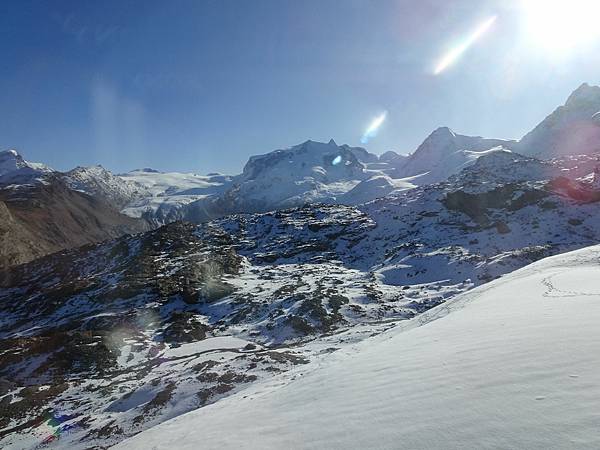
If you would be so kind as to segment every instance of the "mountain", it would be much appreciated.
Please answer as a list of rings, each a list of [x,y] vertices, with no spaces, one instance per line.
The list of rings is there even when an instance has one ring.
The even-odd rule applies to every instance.
[[[329,360],[351,352],[367,338],[376,335],[387,341],[393,330],[428,321],[427,311],[467,291],[545,257],[595,244],[600,237],[600,192],[578,170],[595,156],[544,162],[503,150],[490,153],[445,182],[393,193],[362,205],[311,204],[272,212],[233,215],[197,225],[176,222],[145,233],[50,255],[0,274],[0,403],[5,412],[0,425],[1,448],[31,448],[45,443],[57,448],[105,447],[194,409],[216,411],[259,387],[298,381]],[[471,329],[496,321],[500,327],[508,311],[527,319],[542,312],[521,309],[514,299],[498,315],[481,322],[479,315],[466,321]],[[401,347],[415,362],[422,359],[415,353],[434,345],[415,343],[409,348]],[[327,385],[344,386],[348,375],[322,379]],[[486,338],[484,333],[466,335],[472,344]],[[412,384],[396,383],[409,391]],[[409,367],[399,359],[397,367]]]
[[[98,164],[97,166],[88,167],[77,167],[63,174],[63,179],[70,188],[94,196],[102,198],[119,210],[135,201],[149,196],[150,192],[142,185],[132,180],[116,176]]]
[[[388,151],[380,155],[379,160],[381,162],[385,163],[389,163],[397,161],[401,161],[407,157],[407,155],[402,155],[397,153],[393,151]]]
[[[8,150],[0,152],[0,183],[4,184],[13,183],[28,183],[46,174],[52,173],[54,170],[43,164],[25,161],[19,153],[15,150]]]
[[[521,153],[546,159],[554,157],[572,155],[589,154],[600,151],[600,123],[599,119],[600,105],[600,87],[584,83],[570,95],[565,104],[559,107],[531,131],[520,140],[515,150]]]
[[[337,196],[345,193],[369,176],[365,166],[358,157],[368,158],[369,154],[362,149],[353,149],[347,146],[338,146],[332,139],[328,144],[310,141],[284,150],[277,150],[264,155],[253,156],[244,167],[243,172],[235,181],[235,187],[230,190],[228,198],[232,203],[232,210],[253,212],[269,210],[311,202],[335,202]]]
[[[234,176],[215,174],[204,176],[180,173],[165,173],[146,168],[115,176],[100,166],[74,169],[64,174],[64,180],[71,188],[103,199],[127,215],[148,220],[157,225],[179,220],[202,222],[234,213],[249,212],[263,212],[317,202],[335,204],[358,205],[396,192],[446,180],[488,153],[511,151],[543,159],[562,158],[572,155],[589,155],[600,150],[600,88],[584,84],[570,95],[566,103],[555,111],[519,142],[458,134],[446,127],[435,129],[413,153],[402,156],[390,150],[379,157],[360,147],[340,146],[332,140],[327,143],[308,141],[292,147],[250,157],[241,174]],[[0,183],[25,184],[53,171],[42,164],[29,163],[14,151],[0,153]]]
[[[123,234],[144,231],[150,229],[146,222],[122,215],[108,203],[102,200],[70,189],[58,175],[44,170],[39,171],[28,166],[10,172],[10,182],[27,180],[28,184],[0,184],[0,269],[26,262],[50,253],[87,244],[117,237]]]
[[[394,448],[460,449],[469,448],[599,448],[600,440],[596,426],[600,363],[593,355],[597,354],[600,335],[596,320],[600,312],[597,276],[600,245],[546,259],[454,299],[396,328],[356,345],[350,345],[310,365],[297,368],[275,382],[262,382],[209,408],[203,408],[162,424],[118,445],[116,449],[194,449],[199,441],[207,448],[232,449],[242,448],[255,449],[294,447],[303,449]]]
[[[219,196],[198,201],[189,205],[183,218],[197,222],[203,221],[233,213],[246,212],[263,212],[310,203],[338,203],[352,205],[375,199],[395,191],[413,188],[413,184],[405,180],[391,178],[386,172],[393,169],[387,162],[380,163],[377,155],[372,154],[361,148],[344,145],[338,146],[333,139],[326,143],[308,141],[290,148],[277,150],[263,155],[252,156],[244,167],[242,174],[234,177],[228,189]]]
[[[510,149],[516,142],[510,141],[461,135],[455,133],[447,127],[441,127],[432,132],[416,150],[400,163],[393,175],[398,178],[412,177],[411,182],[421,185],[439,182],[458,172],[463,168],[471,164],[481,156],[497,149]]]

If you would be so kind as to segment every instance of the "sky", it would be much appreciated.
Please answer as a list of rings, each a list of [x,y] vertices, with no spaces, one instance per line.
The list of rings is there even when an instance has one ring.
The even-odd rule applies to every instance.
[[[559,41],[543,42],[531,30],[555,28],[580,33],[587,27],[582,18],[598,16],[580,7],[574,23],[564,28],[565,13],[546,18],[540,26],[537,11],[522,7],[525,0],[290,0],[58,1],[7,0],[0,3],[0,149],[16,148],[28,160],[44,162],[61,171],[80,165],[100,164],[118,173],[145,166],[170,171],[239,173],[249,156],[301,143],[308,139],[365,146],[371,152],[412,152],[434,128],[445,125],[460,133],[499,138],[521,138],[583,82],[600,85],[600,46],[596,35],[567,48]],[[463,45],[489,20],[488,26],[459,57],[437,74],[441,62]],[[365,133],[378,118],[381,125],[365,139]],[[557,0],[562,6],[588,0]]]

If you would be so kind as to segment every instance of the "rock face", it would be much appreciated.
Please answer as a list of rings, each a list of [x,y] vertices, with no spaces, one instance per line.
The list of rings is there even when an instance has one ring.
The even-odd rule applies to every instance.
[[[54,254],[3,272],[0,276],[0,402],[5,412],[0,421],[0,447],[31,448],[48,439],[57,448],[105,447],[166,420],[218,400],[252,384],[330,353],[422,313],[456,295],[544,257],[593,244],[600,238],[599,202],[570,195],[574,186],[589,189],[586,182],[575,178],[554,178],[555,171],[569,177],[586,161],[554,161],[544,163],[508,152],[493,152],[445,182],[396,193],[357,207],[340,205],[314,204],[267,213],[234,215],[198,225],[176,222],[146,233]],[[2,217],[16,217],[14,210],[0,209]],[[47,423],[57,423],[55,433],[49,437]],[[65,187],[70,196],[84,196]]]
[[[519,152],[527,155],[531,155],[545,159],[553,157],[572,155],[590,154],[600,150],[600,126],[597,119],[597,114],[600,109],[600,87],[584,83],[570,95],[565,104],[559,107],[521,140],[515,148]]]
[[[120,213],[103,200],[71,190],[57,175],[45,176],[43,182],[21,185],[0,186],[0,269],[29,261],[38,257],[61,250],[117,237],[126,233],[133,233],[148,230],[150,226],[144,221],[133,219]]]

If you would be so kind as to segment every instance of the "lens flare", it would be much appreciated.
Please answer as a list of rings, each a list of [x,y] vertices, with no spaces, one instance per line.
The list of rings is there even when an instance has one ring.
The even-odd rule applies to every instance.
[[[46,428],[49,433],[42,442],[43,446],[61,438],[61,436],[71,431],[77,425],[68,424],[64,423],[77,417],[73,415],[63,415],[50,411],[44,412],[43,418]]]
[[[436,66],[433,74],[438,75],[441,73],[454,63],[464,53],[493,25],[497,18],[497,16],[493,16],[488,19],[479,25],[472,34],[467,37],[462,43],[452,49],[445,55],[442,58]]]
[[[376,136],[379,129],[386,119],[387,117],[387,111],[385,111],[374,119],[364,133],[361,139],[361,143],[365,144],[372,138]]]

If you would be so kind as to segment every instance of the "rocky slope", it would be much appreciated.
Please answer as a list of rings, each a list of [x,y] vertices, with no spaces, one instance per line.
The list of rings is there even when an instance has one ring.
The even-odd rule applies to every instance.
[[[57,174],[46,174],[30,184],[0,184],[0,269],[29,261],[44,255],[64,249],[118,237],[126,233],[133,233],[148,230],[149,226],[147,222],[128,217],[120,213],[109,204],[101,199],[72,190],[62,180]]]
[[[46,257],[3,273],[0,294],[0,387],[0,403],[6,412],[0,424],[0,445],[4,448],[32,448],[44,442],[56,448],[105,447],[168,419],[216,401],[251,384],[344,349],[346,345],[403,323],[456,295],[544,257],[593,244],[600,238],[599,194],[588,178],[578,179],[581,165],[572,160],[543,162],[500,150],[485,156],[448,181],[393,194],[358,207],[320,204],[260,214],[235,215],[199,225],[174,223],[157,230]]]

